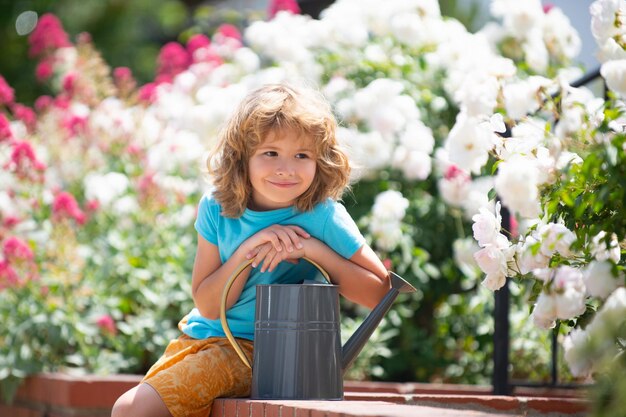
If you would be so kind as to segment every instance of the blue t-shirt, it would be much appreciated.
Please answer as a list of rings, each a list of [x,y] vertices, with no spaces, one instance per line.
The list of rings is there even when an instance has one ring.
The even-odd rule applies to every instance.
[[[300,226],[312,236],[323,242],[341,256],[349,260],[365,242],[364,238],[353,220],[342,205],[330,199],[316,205],[311,211],[301,212],[292,207],[260,212],[247,209],[240,218],[230,218],[222,216],[220,204],[209,195],[204,195],[200,202],[195,227],[199,234],[209,242],[217,246],[222,263],[226,262],[244,241],[259,231],[275,224]],[[251,270],[249,277],[237,302],[227,311],[226,316],[230,329],[234,336],[251,340],[254,338],[254,321],[257,284],[291,284],[300,282],[306,279],[315,279],[318,273],[317,269],[310,263],[302,260],[297,264],[282,262],[271,272],[261,273],[258,267]],[[184,333],[196,339],[225,336],[219,319],[211,320],[203,317],[195,307],[188,316],[188,321],[182,328]]]

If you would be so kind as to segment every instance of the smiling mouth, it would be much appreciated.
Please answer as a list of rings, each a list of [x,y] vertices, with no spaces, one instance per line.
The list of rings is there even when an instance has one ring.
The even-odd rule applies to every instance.
[[[271,184],[278,187],[289,188],[287,187],[292,187],[298,184],[297,182],[283,182],[267,181]]]

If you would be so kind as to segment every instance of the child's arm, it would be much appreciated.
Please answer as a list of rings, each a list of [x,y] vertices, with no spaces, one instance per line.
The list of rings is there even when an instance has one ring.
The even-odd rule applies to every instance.
[[[274,225],[260,231],[243,242],[240,246],[226,262],[222,264],[217,246],[209,242],[198,234],[197,250],[192,275],[192,292],[194,303],[201,315],[210,319],[218,319],[223,289],[228,279],[239,266],[246,260],[247,253],[264,244],[270,245],[276,253],[292,250],[301,250],[303,238],[308,238],[309,234],[298,226],[286,226]],[[244,287],[250,272],[250,268],[246,268],[230,289],[226,307],[228,309],[237,301]]]
[[[388,272],[378,257],[368,245],[364,244],[350,259],[346,259],[319,240],[312,238],[304,242],[304,256],[310,258],[322,266],[328,273],[334,284],[338,285],[340,293],[349,300],[370,308],[375,307],[388,291],[390,287]]]
[[[303,249],[292,252],[277,252],[269,245],[263,245],[247,255],[248,258],[256,257],[255,262],[263,263],[263,268],[273,270],[280,261],[300,258],[306,256],[314,261],[327,271],[334,284],[338,285],[340,293],[349,300],[370,308],[375,307],[388,291],[390,287],[387,270],[371,248],[366,243],[349,259],[342,257],[320,240],[311,237],[303,242]]]

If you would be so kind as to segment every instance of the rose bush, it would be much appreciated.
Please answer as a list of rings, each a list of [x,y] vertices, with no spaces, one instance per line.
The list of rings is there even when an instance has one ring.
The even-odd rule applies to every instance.
[[[624,99],[626,4],[623,0],[597,0],[590,6],[592,31],[599,47],[600,73],[609,88],[604,97],[597,97],[586,87],[572,88],[561,75],[553,79],[532,77],[525,79],[511,78],[500,82],[498,99],[492,111],[504,119],[509,134],[492,137],[488,160],[495,160],[494,189],[502,203],[512,214],[519,225],[519,234],[501,234],[500,204],[496,205],[495,212],[484,210],[473,216],[474,236],[481,248],[474,256],[486,276],[484,284],[493,290],[501,288],[508,277],[526,279],[531,283],[532,320],[540,328],[554,328],[560,324],[568,334],[564,341],[565,358],[573,374],[582,377],[594,376],[603,380],[608,372],[614,384],[601,383],[595,411],[597,415],[623,415],[623,382],[626,317],[623,312],[626,301],[623,251],[626,246],[625,197],[623,186],[625,182],[626,121]],[[529,97],[527,103],[507,100],[509,94],[513,97]],[[478,164],[481,169],[487,164],[482,158]]]
[[[489,190],[496,189],[506,207],[525,216],[539,215],[543,195],[539,185],[552,178],[552,186],[572,184],[556,174],[558,169],[575,169],[575,155],[561,146],[558,160],[545,143],[552,134],[543,121],[531,119],[512,125],[528,112],[559,114],[558,134],[565,138],[591,126],[587,109],[600,109],[584,90],[567,88],[567,83],[582,72],[568,67],[580,48],[579,37],[559,9],[543,9],[538,1],[494,0],[492,10],[495,20],[477,33],[469,33],[458,21],[441,16],[437,1],[391,1],[382,9],[374,1],[338,0],[317,19],[299,15],[289,1],[267,21],[254,21],[242,31],[224,24],[210,38],[200,33],[162,47],[154,82],[138,87],[128,68],[109,69],[84,33],[72,41],[54,15],[44,15],[29,38],[31,53],[38,61],[36,78],[49,84],[54,94],[38,98],[34,110],[15,102],[13,90],[0,78],[0,156],[3,169],[0,184],[0,318],[0,379],[5,397],[10,397],[22,377],[41,370],[141,372],[160,354],[168,339],[177,334],[176,322],[191,306],[189,278],[193,261],[195,204],[209,187],[203,177],[202,156],[214,140],[221,123],[247,91],[266,82],[303,80],[320,88],[333,105],[341,125],[338,136],[354,164],[354,187],[344,202],[387,265],[410,280],[418,289],[417,296],[399,301],[374,337],[390,348],[370,344],[354,370],[354,376],[377,376],[403,380],[489,381],[492,321],[490,292],[478,286],[481,266],[488,273],[486,282],[492,289],[501,284],[518,252],[500,228],[500,219]],[[548,220],[523,242],[528,248],[548,235],[545,251],[531,251],[532,258],[566,259],[561,223]],[[545,346],[515,343],[513,349],[527,360],[519,375],[541,377],[533,361],[549,356]],[[575,297],[581,286],[575,272],[564,270],[559,289]],[[604,228],[607,239],[598,238],[597,248],[611,254],[612,228]],[[513,324],[516,332],[541,340],[521,319]],[[554,108],[548,98],[555,87],[568,92]],[[506,141],[497,135],[507,124],[514,134]],[[605,129],[619,114],[613,111],[597,128]],[[478,243],[471,240],[473,216]],[[347,317],[344,327],[353,328],[354,317]],[[366,363],[375,354],[389,357]],[[360,313],[355,306],[347,305],[347,311]],[[513,287],[516,298],[524,293]]]

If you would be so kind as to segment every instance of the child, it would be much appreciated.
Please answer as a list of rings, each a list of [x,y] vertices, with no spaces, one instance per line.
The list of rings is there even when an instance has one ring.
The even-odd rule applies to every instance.
[[[208,417],[214,399],[218,397],[239,397],[249,395],[251,372],[242,362],[224,335],[219,318],[220,300],[225,283],[238,266],[251,259],[253,265],[244,271],[231,288],[227,302],[227,318],[233,334],[251,359],[253,346],[256,284],[295,283],[305,278],[314,278],[317,271],[309,262],[297,260],[305,255],[322,266],[345,297],[370,308],[377,304],[389,288],[388,273],[343,207],[335,201],[347,187],[350,170],[346,156],[338,149],[335,133],[336,124],[328,104],[313,90],[283,85],[268,85],[254,91],[245,98],[222,131],[217,149],[209,161],[209,170],[214,180],[214,191],[200,200],[195,226],[198,232],[197,250],[192,276],[193,299],[196,307],[178,324],[183,334],[169,344],[164,354],[147,373],[141,384],[122,395],[113,408],[112,417],[169,416]]]

